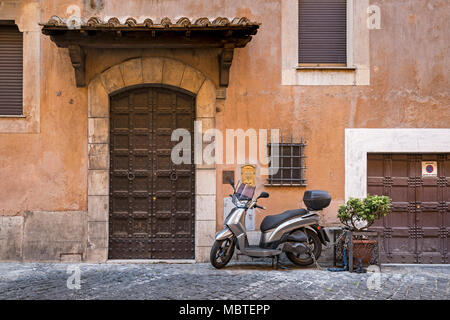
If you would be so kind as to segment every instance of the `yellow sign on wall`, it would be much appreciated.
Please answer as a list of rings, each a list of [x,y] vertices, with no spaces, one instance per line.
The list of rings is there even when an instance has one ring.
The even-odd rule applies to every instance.
[[[249,184],[247,185],[255,186],[255,167],[251,165],[246,165],[241,167],[241,179],[242,183]]]

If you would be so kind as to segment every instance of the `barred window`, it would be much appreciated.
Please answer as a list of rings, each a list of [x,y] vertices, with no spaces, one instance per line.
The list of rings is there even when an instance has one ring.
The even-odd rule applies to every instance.
[[[302,140],[298,143],[294,143],[291,136],[290,142],[283,142],[282,137],[279,144],[273,144],[274,150],[272,150],[272,144],[268,144],[269,152],[269,176],[267,180],[267,185],[272,186],[306,186],[306,181],[304,174],[306,167],[304,163],[305,161],[304,150],[306,143]]]

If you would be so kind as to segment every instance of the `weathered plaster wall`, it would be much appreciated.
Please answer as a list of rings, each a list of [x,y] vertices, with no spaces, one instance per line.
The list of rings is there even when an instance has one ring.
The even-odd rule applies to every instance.
[[[8,133],[4,130],[0,135],[0,215],[21,215],[26,211],[33,210],[46,211],[87,210],[86,195],[86,165],[87,161],[86,138],[87,123],[86,118],[87,103],[85,90],[77,90],[73,85],[73,70],[69,62],[68,53],[63,50],[56,50],[56,46],[41,35],[41,60],[41,84],[35,82],[40,78],[35,79],[24,84],[26,91],[29,86],[40,87],[40,130],[29,133]],[[2,1],[2,8],[6,10],[2,14],[2,18],[8,18],[6,8],[10,8],[9,16],[17,21],[27,20],[26,25],[36,25],[42,15],[32,15],[29,11],[34,12],[35,5],[30,5],[36,1],[25,1],[20,5],[11,6],[12,1]],[[24,61],[35,53],[40,48],[24,48]],[[42,1],[40,6],[41,14],[50,8],[46,7],[47,2]],[[61,14],[65,14],[65,9],[57,11]],[[30,70],[24,70],[25,74]],[[9,121],[21,121],[15,119]]]
[[[449,37],[447,31],[449,23],[443,12],[448,11],[448,1],[370,1],[370,4],[378,4],[381,9],[381,29],[370,31],[371,86],[281,86],[280,63],[281,59],[280,36],[281,16],[272,12],[280,12],[279,2],[262,1],[256,5],[241,0],[240,5],[248,7],[251,18],[262,23],[261,28],[248,47],[236,53],[232,68],[230,83],[223,112],[217,122],[226,127],[281,128],[286,137],[292,133],[297,138],[302,137],[307,141],[306,156],[308,188],[329,190],[335,202],[325,212],[327,223],[335,222],[336,207],[344,201],[345,164],[344,151],[344,128],[364,127],[371,128],[448,128],[450,124],[449,91],[449,79],[446,75],[450,65],[448,50]],[[302,193],[306,188],[279,188],[273,187],[264,189],[270,193],[271,198],[261,201],[267,208],[268,213],[278,212],[301,204]],[[225,184],[221,198],[218,190],[218,199],[224,198],[231,189]],[[263,216],[256,214],[256,226]],[[224,203],[218,200],[218,207]]]
[[[89,11],[88,15],[135,17],[149,16],[157,20],[165,16],[173,18],[184,16],[192,17],[245,16],[262,24],[258,33],[246,48],[235,51],[227,97],[216,114],[216,124],[219,129],[232,128],[281,128],[283,134],[305,139],[308,144],[306,151],[308,188],[328,189],[335,201],[325,213],[327,223],[334,222],[335,209],[344,199],[344,128],[384,128],[401,127],[448,128],[450,124],[449,91],[449,41],[448,0],[369,1],[381,7],[381,29],[370,31],[370,57],[371,73],[370,86],[281,86],[281,1],[223,0],[150,0],[104,1],[103,5]],[[24,212],[87,212],[87,103],[87,88],[76,88],[72,66],[66,49],[59,49],[45,36],[41,36],[40,131],[35,133],[0,133],[0,216],[18,216],[13,219],[2,218],[0,226],[8,225],[20,243],[28,241],[22,238],[20,231],[23,226]],[[217,79],[217,68],[214,51],[97,50],[88,54],[87,67],[87,82],[105,69],[127,59],[142,56],[166,56],[178,59],[202,71],[212,79]],[[273,188],[265,188],[272,196],[262,202],[270,214],[301,205],[304,188]],[[84,9],[85,0],[40,0],[40,22],[46,21],[54,14],[66,17],[68,5],[78,5]],[[223,198],[230,193],[229,185],[222,185],[222,168],[234,168],[238,179],[239,167],[219,166],[217,172],[217,228],[221,227],[223,212]],[[16,15],[27,15],[27,6],[19,6],[15,9],[8,9]],[[13,245],[8,245],[8,257],[19,254]],[[2,18],[7,4],[17,1],[1,1]],[[3,248],[6,231],[0,230],[0,240]],[[78,229],[77,239],[84,237],[84,229]],[[257,181],[260,191],[264,181],[259,177]],[[51,221],[53,216],[42,214],[42,218]],[[59,230],[56,224],[47,231]],[[257,215],[256,226],[263,216]]]

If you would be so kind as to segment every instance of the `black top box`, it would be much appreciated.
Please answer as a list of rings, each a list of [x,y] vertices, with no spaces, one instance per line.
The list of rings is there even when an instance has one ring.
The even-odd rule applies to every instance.
[[[304,193],[303,201],[309,210],[321,210],[329,206],[330,202],[331,202],[331,198],[330,194],[326,191],[320,190],[309,190]]]

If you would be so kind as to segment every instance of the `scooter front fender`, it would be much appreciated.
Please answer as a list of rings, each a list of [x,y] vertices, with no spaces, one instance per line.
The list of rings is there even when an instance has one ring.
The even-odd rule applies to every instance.
[[[233,234],[231,230],[227,227],[224,228],[224,229],[217,233],[215,239],[216,241],[220,241],[233,237]]]

